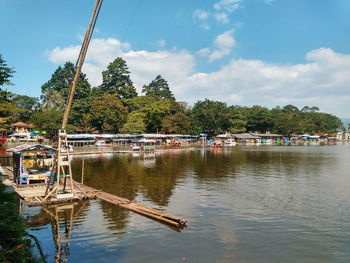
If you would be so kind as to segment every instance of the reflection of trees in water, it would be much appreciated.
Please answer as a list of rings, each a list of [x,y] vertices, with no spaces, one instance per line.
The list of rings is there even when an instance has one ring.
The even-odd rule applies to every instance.
[[[164,154],[156,157],[156,161],[154,167],[150,168],[144,168],[142,172],[138,178],[138,183],[140,187],[140,191],[145,197],[158,205],[163,206],[167,206],[170,198],[176,185],[178,180],[185,177],[185,172],[187,168],[187,158],[185,154],[178,155],[168,154]]]
[[[238,168],[241,163],[245,162],[245,156],[238,151],[230,149],[228,150],[220,148],[213,148],[215,149],[197,151],[192,153],[192,164],[193,170],[199,180],[223,180],[227,175],[236,173]]]
[[[101,201],[101,208],[103,212],[103,217],[109,222],[106,227],[110,230],[117,231],[125,228],[128,222],[129,212],[129,211],[125,209],[111,204],[107,202]]]
[[[147,198],[158,205],[162,206],[167,205],[170,197],[178,179],[185,176],[184,173],[188,166],[188,161],[186,155],[178,155],[175,157],[171,154],[166,154],[155,157],[150,167],[151,158],[143,159],[142,155],[136,158],[129,155],[118,155],[111,159],[97,160],[85,160],[85,170],[84,183],[95,188],[126,198],[133,200],[136,198],[138,192],[143,194]],[[75,159],[73,165],[73,173],[76,180],[80,182],[81,160]],[[146,166],[144,162],[148,162]]]

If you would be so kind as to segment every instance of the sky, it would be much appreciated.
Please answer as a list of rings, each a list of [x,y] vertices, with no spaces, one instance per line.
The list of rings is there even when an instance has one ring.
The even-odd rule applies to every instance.
[[[271,108],[278,105],[317,106],[322,111],[334,114],[342,118],[350,118],[350,15],[350,1],[345,0],[143,0],[104,0],[83,70],[92,86],[100,85],[102,77],[101,73],[117,56],[125,59],[131,73],[131,78],[138,92],[159,74],[167,80],[178,101],[187,101],[190,105],[206,98],[225,102],[229,105],[240,105],[244,106],[261,105]],[[95,0],[0,0],[0,51],[9,66],[14,67],[16,72],[12,82],[16,85],[5,87],[12,92],[39,97],[41,93],[41,85],[48,81],[57,67],[69,60],[75,63],[90,17]]]

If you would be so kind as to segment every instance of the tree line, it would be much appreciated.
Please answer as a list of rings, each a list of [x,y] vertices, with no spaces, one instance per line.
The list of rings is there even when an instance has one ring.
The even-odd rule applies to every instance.
[[[76,130],[87,132],[130,133],[171,133],[190,134],[207,133],[213,136],[224,132],[239,133],[243,132],[278,133],[284,135],[310,133],[333,133],[343,128],[341,120],[337,117],[331,114],[320,112],[318,108],[306,106],[300,109],[294,105],[278,106],[271,109],[261,106],[255,105],[251,107],[234,105],[228,105],[222,102],[206,99],[202,101],[197,101],[191,108],[184,102],[176,101],[167,81],[160,75],[142,88],[142,94],[138,94],[130,76],[130,72],[125,61],[119,57],[109,64],[102,74],[102,84],[93,88],[84,73],[80,73],[68,126],[68,133]],[[0,125],[4,129],[9,129],[11,124],[17,121],[33,123],[35,127],[46,131],[49,136],[55,137],[60,126],[71,82],[75,72],[75,66],[70,62],[66,62],[63,66],[59,66],[48,81],[41,86],[41,97],[37,98],[24,95],[15,94],[1,87],[7,85],[12,85],[10,80],[15,72],[13,68],[8,67],[5,60],[0,54]]]

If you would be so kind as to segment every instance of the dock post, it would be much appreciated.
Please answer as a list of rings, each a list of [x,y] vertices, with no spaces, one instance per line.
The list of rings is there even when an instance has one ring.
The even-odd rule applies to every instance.
[[[82,159],[82,170],[81,174],[82,172],[81,179],[81,184],[85,183],[84,182],[84,159]]]

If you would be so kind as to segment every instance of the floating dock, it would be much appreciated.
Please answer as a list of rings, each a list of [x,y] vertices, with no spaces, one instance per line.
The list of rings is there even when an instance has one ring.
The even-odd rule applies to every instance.
[[[165,212],[152,208],[146,206],[136,201],[129,200],[100,190],[98,190],[80,183],[74,181],[74,186],[73,195],[60,195],[60,197],[51,197],[48,199],[45,198],[46,194],[47,184],[44,183],[38,184],[19,185],[13,184],[12,185],[17,194],[24,200],[27,205],[32,206],[45,206],[53,204],[66,203],[78,201],[86,199],[99,199],[121,207],[139,214],[162,222],[177,227],[183,227],[187,225],[187,220],[181,218]],[[10,180],[12,176],[12,168],[7,166],[3,167],[3,174],[9,176]],[[71,192],[68,187],[68,192]]]

